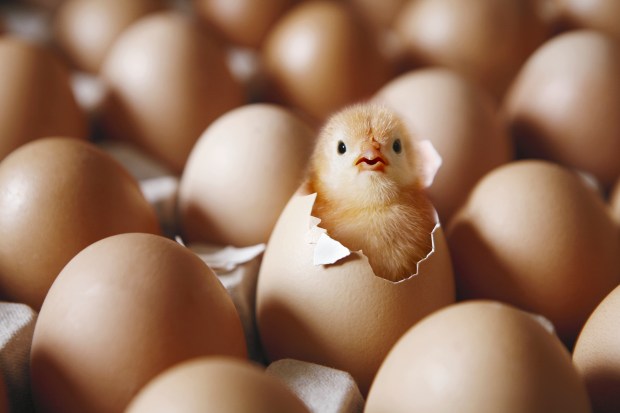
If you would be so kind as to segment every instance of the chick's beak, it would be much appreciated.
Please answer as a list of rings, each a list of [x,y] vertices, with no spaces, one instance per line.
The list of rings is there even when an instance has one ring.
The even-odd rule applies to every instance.
[[[388,164],[387,159],[383,155],[379,148],[373,145],[373,146],[365,148],[358,158],[356,160],[355,164],[360,171],[370,171],[383,172]]]

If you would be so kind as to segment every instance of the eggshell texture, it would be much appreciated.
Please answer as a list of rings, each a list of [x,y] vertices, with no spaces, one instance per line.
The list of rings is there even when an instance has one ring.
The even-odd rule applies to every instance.
[[[86,117],[80,110],[72,93],[68,70],[57,57],[41,47],[13,37],[5,36],[0,39],[0,109],[0,160],[21,144],[46,136],[59,135],[85,139],[88,135]]]
[[[232,77],[225,63],[223,53],[212,39],[188,19],[172,12],[154,14],[142,18],[122,33],[109,52],[102,69],[102,76],[111,89],[111,98],[103,110],[103,125],[107,136],[127,139],[135,143],[169,165],[175,172],[180,173],[195,142],[206,127],[221,114],[241,104],[243,99],[241,87]]]
[[[585,387],[571,361],[569,354],[558,339],[548,331],[531,315],[506,305],[494,302],[474,301],[450,306],[429,316],[407,331],[390,352],[378,373],[367,400],[365,413],[388,412],[392,413],[411,412],[463,412],[546,413],[551,412],[582,413],[591,412]]]
[[[48,289],[60,271],[71,258],[88,245],[107,236],[127,232],[142,232],[159,233],[160,229],[155,212],[143,196],[136,182],[115,160],[92,144],[68,138],[45,138],[24,145],[13,152],[0,163],[0,295],[3,299],[27,304],[36,310],[40,308]]]
[[[490,298],[510,303],[526,310],[541,314],[551,321],[566,344],[571,345],[589,315],[600,301],[620,282],[620,238],[601,198],[583,183],[577,175],[562,167],[548,162],[530,160],[511,163],[498,168],[486,175],[474,188],[467,202],[449,224],[447,235],[455,269],[458,297],[463,298]]]
[[[56,41],[61,47],[63,51],[77,68],[90,72],[97,73],[108,51],[121,32],[139,18],[162,7],[162,3],[158,0],[67,0],[60,5],[54,17],[54,36]]]
[[[130,404],[127,413],[150,413],[178,411],[188,413],[201,413],[215,410],[220,413],[310,413],[302,401],[296,396],[279,380],[266,374],[263,369],[248,362],[222,357],[205,357],[184,362],[165,371],[150,382]]]
[[[366,257],[357,252],[331,266],[313,265],[314,245],[309,243],[310,215],[316,194],[300,195],[293,196],[276,224],[263,258],[257,288],[257,320],[263,346],[269,359],[292,358],[328,366],[349,372],[359,385],[362,394],[366,394],[373,378],[383,359],[391,347],[410,326],[429,313],[454,302],[454,285],[451,262],[441,228],[435,232],[434,243],[435,251],[424,261],[420,263],[418,274],[402,281],[395,283],[374,275]]]
[[[537,8],[537,0],[478,0],[466,2],[459,0],[409,0],[400,13],[395,23],[395,29],[406,46],[412,59],[419,64],[447,66],[463,73],[498,97],[502,95],[521,65],[532,51],[546,39],[547,28],[542,16]]]
[[[267,242],[279,215],[303,178],[306,163],[310,156],[314,142],[314,130],[291,111],[279,106],[267,104],[254,104],[238,108],[217,119],[202,135],[192,152],[181,180],[178,198],[179,215],[185,240],[211,242],[224,245],[247,246]]]
[[[560,20],[567,28],[587,28],[599,30],[615,37],[620,40],[620,3],[616,0],[556,0],[556,6],[559,10]]]
[[[194,0],[194,6],[198,15],[213,27],[226,38],[237,45],[258,48],[262,43],[269,30],[278,19],[294,4],[294,0],[265,0],[258,2],[251,0]]]
[[[178,363],[198,356],[223,355],[246,358],[246,348],[240,320],[231,299],[213,272],[192,252],[179,244],[161,236],[134,233],[117,235],[102,240],[84,249],[62,270],[47,296],[35,327],[31,355],[31,373],[33,396],[39,412],[122,412],[140,389],[157,374]]]
[[[620,401],[618,397],[620,390],[620,287],[616,287],[597,307],[591,315],[582,330],[575,345],[573,356],[573,361],[584,379],[595,412],[599,413],[614,412],[620,411]]]
[[[428,192],[443,222],[447,222],[456,210],[465,200],[468,194],[478,180],[490,170],[512,159],[512,147],[495,103],[487,93],[461,75],[449,69],[434,68],[408,72],[389,82],[379,90],[373,99],[390,107],[399,114],[406,123],[413,138],[419,140],[429,139],[442,158],[442,163]]]
[[[592,173],[605,186],[611,186],[620,175],[620,119],[617,115],[620,111],[620,43],[598,32],[584,30],[571,32],[556,37],[543,45],[526,63],[512,86],[505,103],[511,130],[522,156],[547,159]]]
[[[270,32],[265,42],[263,55],[266,72],[281,96],[286,102],[298,107],[320,121],[332,112],[346,105],[368,97],[378,89],[388,79],[389,71],[387,60],[379,51],[369,31],[346,5],[338,2],[322,1],[309,1],[298,4],[281,18]]]

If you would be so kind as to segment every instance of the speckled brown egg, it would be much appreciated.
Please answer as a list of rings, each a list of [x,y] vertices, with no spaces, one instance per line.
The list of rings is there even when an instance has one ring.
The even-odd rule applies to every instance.
[[[287,103],[300,108],[311,116],[321,121],[328,115],[343,106],[368,97],[373,93],[388,79],[389,69],[386,57],[381,54],[370,32],[346,5],[339,2],[315,0],[301,3],[286,13],[271,30],[265,42],[263,50],[265,70],[281,98]]]
[[[513,84],[505,102],[506,110],[511,130],[521,156],[547,159],[591,173],[606,187],[612,185],[620,175],[620,119],[617,115],[620,111],[620,42],[599,32],[584,30],[570,32],[553,38],[538,49],[527,61]]]
[[[227,39],[238,45],[257,48],[261,45],[266,35],[279,18],[294,4],[295,0],[265,0],[258,2],[251,0],[194,0],[193,3],[198,15]]]
[[[79,108],[71,89],[68,70],[56,56],[42,47],[18,38],[6,36],[0,38],[0,131],[0,160],[19,146],[35,139],[53,135],[66,136],[84,139],[88,136],[86,117]]]
[[[585,381],[595,412],[600,413],[616,412],[620,410],[620,401],[617,396],[620,389],[620,287],[616,287],[597,307],[591,315],[580,333],[573,352],[573,361]]]
[[[177,173],[181,172],[192,148],[199,136],[212,121],[223,113],[244,103],[243,91],[226,66],[223,52],[209,35],[188,18],[173,12],[166,12],[146,16],[124,31],[107,55],[101,73],[110,88],[111,96],[103,111],[104,132],[109,137],[128,140],[138,145],[165,163]]]
[[[456,72],[449,69],[439,68],[433,68],[408,72],[394,79],[381,88],[372,99],[390,107],[398,113],[406,123],[412,138],[419,140],[430,140],[442,159],[442,163],[428,192],[443,222],[447,223],[455,211],[460,207],[475,184],[483,175],[492,169],[512,159],[512,146],[496,104],[486,91]]]
[[[478,182],[464,206],[454,217],[446,231],[454,264],[458,297],[463,298],[486,298],[500,300],[547,317],[554,325],[559,335],[567,345],[571,346],[587,318],[597,305],[620,281],[620,237],[602,198],[588,187],[577,174],[559,165],[544,161],[529,160],[510,163],[493,170]]]
[[[586,389],[570,359],[570,355],[554,334],[532,315],[501,303],[489,301],[471,301],[453,305],[432,314],[406,332],[393,348],[382,365],[372,386],[365,408],[364,413],[448,412],[477,413],[481,412],[528,413],[562,412],[567,413],[587,413],[591,411]]]
[[[33,398],[38,412],[122,412],[141,388],[162,371],[178,363],[201,356],[218,355],[245,358],[247,353],[241,323],[231,298],[213,272],[201,259],[188,249],[169,239],[157,235],[132,233],[108,237],[84,249],[68,263],[52,286],[38,317],[33,338],[30,363]]]
[[[463,73],[498,97],[502,95],[521,65],[532,51],[545,39],[547,30],[545,22],[537,7],[539,3],[535,0],[510,0],[506,1],[486,0],[478,0],[466,2],[459,0],[409,0],[402,10],[395,23],[395,29],[404,43],[413,62],[418,64],[447,66]]]
[[[217,405],[217,413],[309,413],[307,408],[300,399],[289,390],[280,380],[265,373],[263,368],[245,361],[221,357],[204,357],[182,363],[163,372],[145,386],[128,407],[127,413],[165,413],[173,411],[181,411],[185,413],[200,413],[210,411]]]
[[[0,163],[0,296],[5,300],[26,303],[36,310],[40,308],[48,290],[59,272],[74,255],[95,241],[114,234],[129,232],[142,232],[159,233],[160,229],[155,212],[143,196],[135,180],[111,157],[90,143],[68,138],[45,138],[26,144],[14,151]]]
[[[180,183],[178,199],[179,220],[185,240],[193,242],[210,242],[225,245],[246,246],[267,242],[271,232],[282,210],[303,179],[305,168],[314,144],[315,134],[313,129],[297,115],[284,107],[268,104],[254,104],[241,107],[227,113],[215,121],[203,134],[192,151]]]
[[[73,64],[79,69],[94,73],[98,72],[108,51],[121,32],[142,16],[162,8],[163,4],[160,0],[68,0],[63,2],[55,13],[54,22],[54,37],[56,41]]]

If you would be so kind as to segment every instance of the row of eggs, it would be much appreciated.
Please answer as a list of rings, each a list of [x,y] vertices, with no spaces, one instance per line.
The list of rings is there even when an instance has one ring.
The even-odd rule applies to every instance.
[[[492,297],[547,316],[570,348],[591,310],[619,283],[618,233],[600,196],[573,173],[554,164],[538,161],[514,162],[506,127],[501,123],[496,103],[473,83],[449,69],[431,69],[409,72],[385,85],[373,98],[393,107],[409,123],[416,136],[431,139],[445,160],[430,193],[447,228],[448,244],[438,232],[434,253],[417,276],[395,285],[375,278],[361,253],[356,260],[325,268],[308,265],[312,247],[306,242],[312,198],[295,196],[281,216],[282,209],[303,178],[303,166],[312,146],[317,120],[333,109],[307,109],[303,101],[279,97],[307,111],[305,116],[275,105],[240,106],[244,101],[222,63],[210,63],[214,78],[203,84],[191,75],[210,58],[192,46],[202,37],[184,17],[163,13],[141,21],[124,34],[110,56],[108,81],[114,97],[100,109],[106,134],[126,136],[183,174],[179,194],[179,230],[187,240],[243,245],[266,241],[279,216],[259,277],[258,319],[266,350],[271,357],[291,356],[333,365],[351,372],[365,394],[386,353],[408,327],[429,313],[454,301],[451,260],[455,263],[458,298]],[[93,162],[101,154],[89,145],[59,139],[40,141],[21,148],[3,161],[5,210],[15,212],[4,217],[6,263],[19,280],[8,280],[6,289],[28,290],[24,296],[4,296],[39,308],[55,274],[83,247],[116,232],[160,232],[154,215],[127,174],[107,161]],[[508,95],[506,109],[522,155],[541,155],[590,172],[607,192],[618,177],[618,124],[612,115],[620,96],[613,80],[619,63],[616,41],[599,33],[586,31],[563,34],[545,44],[528,62],[515,82],[514,92]],[[144,376],[132,382],[111,383],[122,390],[104,389],[91,375],[96,371],[125,370],[128,362],[113,363],[114,354],[130,357],[135,376],[141,376],[134,354],[109,345],[120,335],[136,341],[127,348],[149,348],[163,336],[183,336],[183,332],[149,328],[149,318],[158,325],[168,317],[174,328],[191,314],[170,318],[170,308],[178,308],[168,296],[175,288],[186,303],[183,287],[157,284],[144,300],[171,305],[146,315],[134,309],[125,312],[124,301],[110,302],[107,295],[127,300],[131,287],[74,276],[79,295],[58,282],[46,307],[60,312],[43,311],[34,344],[33,369],[48,389],[47,373],[71,376],[51,391],[37,391],[41,404],[51,410],[72,411],[66,400],[74,400],[76,411],[118,409],[162,365],[145,365]],[[13,55],[0,61],[21,77],[35,73],[47,95],[61,97],[41,110],[41,121],[27,111],[29,95],[16,77],[6,84],[16,112],[7,116],[9,142],[29,128],[43,127],[52,120],[68,126],[69,130],[38,130],[29,136],[61,135],[83,137],[89,134],[69,90],[64,69],[39,69],[58,66],[47,53],[15,40],[1,39]],[[142,250],[157,269],[180,263],[150,243],[175,251],[179,248],[151,238],[142,249],[136,238],[94,245],[117,249],[134,261]],[[577,411],[588,411],[580,389],[564,359],[557,371],[571,383],[561,390],[577,398],[570,406]],[[110,252],[102,262],[87,260],[79,272],[107,279],[106,263],[122,266],[126,272],[136,270],[122,260],[112,263]],[[235,338],[221,346],[238,356],[239,335],[229,304],[213,304],[230,309],[217,309]],[[307,74],[297,75],[293,80],[319,93],[318,99],[338,95],[337,89],[319,90]],[[369,396],[368,409],[388,409],[389,391],[408,392],[388,384],[385,396]],[[34,279],[43,280],[41,289],[24,288],[17,273],[36,266]],[[106,317],[88,312],[90,304],[73,303],[65,294],[95,303],[102,293]],[[159,349],[171,365],[192,353],[177,354],[163,344]],[[101,347],[79,343],[64,326],[81,337],[88,331]],[[552,81],[535,79],[551,70],[548,62],[563,61]],[[91,220],[84,211],[94,211],[98,235],[89,234]],[[123,331],[113,329],[129,314],[136,316]],[[161,60],[148,57],[168,50],[182,53]],[[174,340],[170,345],[202,339],[193,332],[191,338]],[[500,306],[507,319],[524,317]],[[46,359],[60,345],[71,350]],[[455,324],[475,325],[475,314]],[[555,141],[574,134],[574,145]],[[546,360],[546,350],[526,350]],[[208,88],[207,100],[192,100]],[[209,317],[189,326],[215,323]],[[69,109],[69,120],[54,111]],[[217,118],[194,145],[205,125]],[[69,165],[66,181],[57,175]],[[460,330],[449,326],[443,338]],[[490,306],[480,304],[485,314],[493,314]],[[131,334],[138,324],[145,336]],[[544,331],[525,322],[540,337]],[[183,140],[185,124],[192,130]],[[9,144],[6,154],[22,142]],[[20,56],[29,63],[19,68]],[[86,387],[78,392],[81,376]],[[586,143],[580,128],[588,130]],[[339,73],[327,63],[329,73]],[[194,284],[187,291],[201,290]],[[181,75],[169,72],[183,68]]]

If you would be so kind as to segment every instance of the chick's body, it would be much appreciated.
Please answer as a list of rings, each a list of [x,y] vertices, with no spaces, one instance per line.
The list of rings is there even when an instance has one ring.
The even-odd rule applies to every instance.
[[[312,214],[321,219],[319,226],[327,230],[328,234],[351,250],[361,250],[367,257],[375,275],[393,281],[399,281],[417,272],[417,263],[431,251],[432,245],[431,233],[435,225],[434,208],[424,192],[419,173],[419,158],[403,124],[397,116],[380,105],[360,104],[344,109],[331,117],[321,131],[310,164],[308,183],[311,190],[318,193]]]

